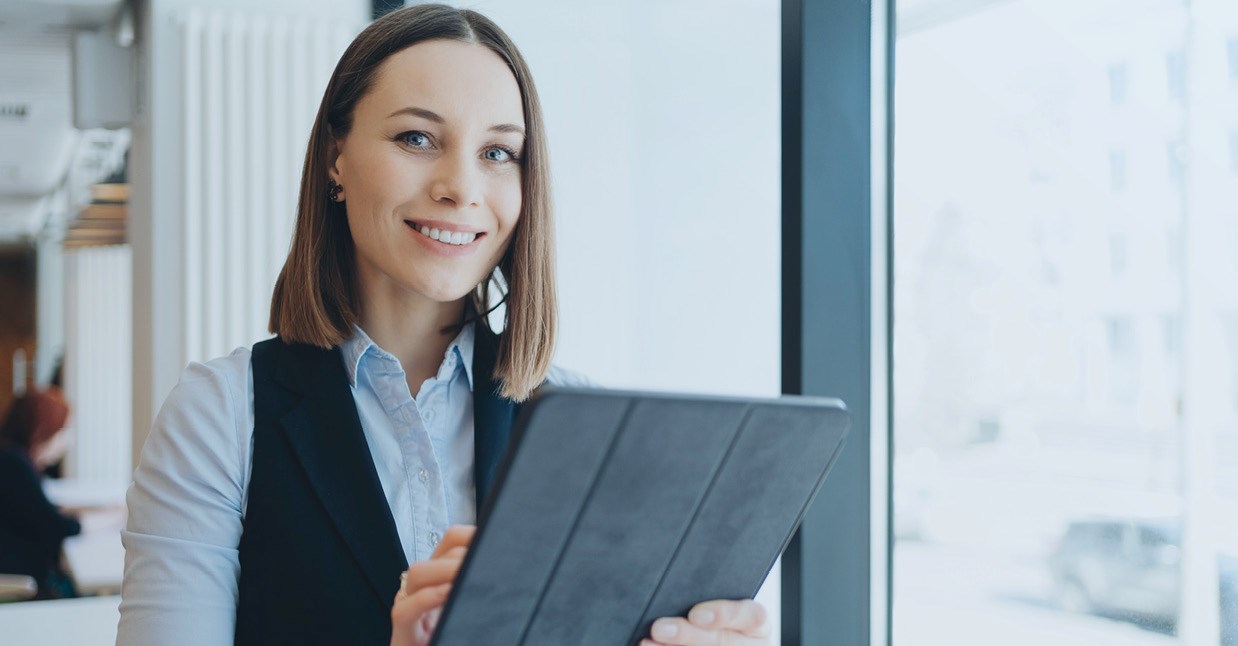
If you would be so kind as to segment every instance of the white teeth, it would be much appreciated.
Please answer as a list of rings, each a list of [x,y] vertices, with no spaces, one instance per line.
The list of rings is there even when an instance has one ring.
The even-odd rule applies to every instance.
[[[473,233],[457,232],[452,232],[435,228],[430,228],[424,225],[417,229],[421,234],[440,242],[457,246],[469,244],[475,240],[477,234]]]

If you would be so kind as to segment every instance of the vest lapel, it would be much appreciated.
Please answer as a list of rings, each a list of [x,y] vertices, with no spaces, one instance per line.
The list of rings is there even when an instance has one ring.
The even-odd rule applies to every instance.
[[[498,394],[499,385],[492,376],[497,357],[499,339],[481,319],[475,323],[475,338],[473,364],[474,394],[474,436],[475,454],[474,473],[476,493],[476,508],[480,519],[486,498],[511,435],[512,428],[519,406]]]
[[[392,514],[380,484],[372,456],[363,433],[338,347],[328,351],[308,346],[296,346],[293,351],[301,360],[287,364],[281,380],[303,396],[302,400],[281,419],[281,426],[313,489],[348,546],[353,557],[367,577],[381,605],[389,609],[398,585],[399,575],[408,566],[398,535]]]

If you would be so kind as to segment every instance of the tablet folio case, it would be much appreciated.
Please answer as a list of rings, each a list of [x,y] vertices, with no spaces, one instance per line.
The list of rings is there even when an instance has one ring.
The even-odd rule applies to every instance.
[[[771,400],[700,398],[590,390],[548,390],[526,404],[491,498],[482,511],[479,529],[436,630],[434,646],[465,646],[535,644],[616,646],[637,643],[658,616],[684,616],[694,603],[712,598],[752,598],[795,530],[842,447],[849,421],[838,400],[793,397]]]

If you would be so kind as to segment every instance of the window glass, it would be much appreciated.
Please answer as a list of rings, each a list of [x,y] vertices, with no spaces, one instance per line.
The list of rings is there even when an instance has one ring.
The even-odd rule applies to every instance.
[[[1238,373],[1238,164],[1229,139],[1238,131],[1238,4],[1232,0],[1052,0],[977,3],[899,0],[895,51],[893,277],[894,480],[893,639],[895,646],[1045,644],[1210,646],[1238,639]]]

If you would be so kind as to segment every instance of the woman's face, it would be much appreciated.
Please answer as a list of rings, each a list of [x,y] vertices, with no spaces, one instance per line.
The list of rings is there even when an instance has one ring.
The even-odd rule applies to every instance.
[[[504,254],[518,219],[522,201],[520,159],[523,152],[525,128],[520,90],[512,73],[500,56],[480,45],[437,39],[416,44],[389,57],[379,68],[373,88],[355,106],[351,130],[338,145],[338,153],[329,174],[340,186],[355,247],[361,293],[370,296],[394,291],[405,296],[420,295],[440,303],[457,301],[488,276]]]

